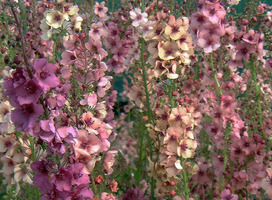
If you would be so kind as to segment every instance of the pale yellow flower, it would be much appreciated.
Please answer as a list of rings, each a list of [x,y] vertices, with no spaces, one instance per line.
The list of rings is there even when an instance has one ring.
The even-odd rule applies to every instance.
[[[45,13],[45,17],[46,21],[47,24],[55,29],[57,29],[61,27],[64,21],[64,17],[62,13],[56,10],[54,10],[52,9]]]

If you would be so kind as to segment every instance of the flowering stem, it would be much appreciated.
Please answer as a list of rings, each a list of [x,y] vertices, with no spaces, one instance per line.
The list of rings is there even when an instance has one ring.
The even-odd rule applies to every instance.
[[[259,125],[262,129],[263,123],[262,112],[260,96],[260,92],[257,80],[257,77],[256,68],[254,64],[254,61],[251,55],[250,61],[251,69],[251,73],[253,80],[255,88],[256,97],[257,105],[258,117],[259,121]],[[265,133],[263,128],[261,132],[261,133],[263,140],[267,140],[266,139]]]
[[[145,68],[144,51],[145,46],[145,42],[143,38],[141,38],[141,64],[143,76],[144,86],[145,93],[146,99],[147,108],[148,116],[148,122],[151,122],[152,116],[152,112],[150,106],[149,95],[147,80],[147,76]]]
[[[172,91],[173,93],[173,84],[171,79],[170,81],[169,92],[169,96],[171,107],[172,109],[174,106],[174,102],[173,95]]]
[[[145,46],[145,41],[142,37],[140,41],[141,45],[141,64],[143,76],[144,84],[144,88],[145,92],[148,116],[148,123],[151,123],[152,121],[152,111],[150,106],[148,86],[147,85],[147,76],[145,68],[145,60],[144,56]],[[152,200],[155,199],[154,196],[155,181],[153,177],[152,176],[151,183],[151,198]],[[149,139],[149,148],[151,160],[152,160],[152,142],[150,138]],[[144,10],[144,0],[142,0],[142,10]],[[145,135],[144,133],[142,137],[146,136]]]
[[[184,159],[181,155],[180,159],[182,167],[182,173],[184,185],[185,199],[185,200],[189,200],[189,194],[190,192],[188,183],[188,179],[187,174],[184,163]]]
[[[227,125],[226,130],[224,136],[225,141],[226,143],[225,142],[224,157],[224,161],[222,173],[223,173],[221,183],[221,191],[222,189],[223,191],[225,182],[224,173],[226,169],[227,164],[228,152],[228,147],[229,143],[228,142],[229,134],[231,130],[231,122],[228,122]]]
[[[11,9],[13,15],[18,29],[19,35],[21,38],[22,46],[22,50],[24,62],[26,66],[26,69],[30,78],[33,78],[33,75],[29,67],[29,64],[27,59],[27,55],[25,51],[26,47],[25,46],[25,42],[24,37],[22,33],[22,28],[17,16],[14,10],[13,5],[10,5]]]
[[[97,189],[96,185],[94,181],[93,175],[91,173],[90,177],[91,175],[91,181],[93,188],[94,192],[93,190],[94,194],[94,196],[97,197],[97,193],[98,195],[97,190]]]
[[[221,97],[223,95],[221,87],[217,78],[215,69],[213,63],[213,54],[211,51],[210,58],[210,63],[212,70],[213,76],[217,86],[217,94],[218,92]]]
[[[34,163],[35,161],[35,156],[36,158],[35,151],[35,145],[34,147],[35,143],[34,138],[33,137],[29,135],[29,139],[31,152],[31,158]]]
[[[92,23],[93,19],[92,21],[94,9],[94,0],[91,0],[91,4],[90,2],[91,6],[90,17],[90,23]]]

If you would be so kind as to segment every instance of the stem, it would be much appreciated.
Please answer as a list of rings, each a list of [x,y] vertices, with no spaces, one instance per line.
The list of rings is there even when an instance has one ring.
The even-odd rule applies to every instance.
[[[94,0],[91,0],[91,4],[90,2],[91,6],[90,17],[90,23],[92,23],[93,19],[92,21],[94,9]]]
[[[174,0],[171,0],[170,9],[171,14],[173,14],[174,6]]]
[[[12,12],[15,19],[16,24],[18,29],[19,35],[21,38],[22,46],[22,50],[24,62],[26,66],[26,69],[30,78],[32,79],[33,77],[33,75],[29,67],[30,66],[28,62],[27,57],[25,50],[26,49],[25,45],[25,41],[24,37],[22,33],[22,28],[20,23],[14,10],[13,5],[10,5],[11,9]]]
[[[213,76],[217,86],[217,94],[218,92],[221,97],[223,95],[222,90],[216,75],[216,71],[214,67],[213,60],[213,53],[211,53],[210,56],[210,63],[212,70]]]
[[[251,69],[251,73],[253,80],[255,88],[256,97],[257,105],[258,116],[259,122],[260,127],[263,127],[263,125],[262,110],[260,96],[260,92],[257,80],[257,77],[256,68],[254,64],[254,61],[251,55],[250,61]],[[264,140],[266,140],[266,138],[264,130],[262,129],[261,133],[263,141]]]
[[[144,12],[145,10],[145,0],[142,0],[141,3],[141,12]]]
[[[35,143],[34,138],[33,137],[29,135],[29,139],[31,152],[31,158],[34,163],[35,161],[35,156],[36,158],[35,149],[35,145],[34,147]]]
[[[188,183],[188,179],[187,174],[184,163],[184,159],[181,155],[180,159],[182,167],[182,173],[184,185],[185,199],[185,200],[189,200],[189,196],[190,192]]]
[[[145,41],[142,37],[140,41],[141,45],[141,64],[143,76],[144,84],[144,88],[145,92],[148,115],[148,123],[150,123],[153,121],[152,116],[152,110],[151,110],[149,98],[150,98],[147,83],[147,74],[145,68],[145,60],[144,56],[145,46]],[[152,176],[151,183],[151,200],[153,200],[156,198],[154,197],[155,181],[153,177]],[[151,161],[152,159],[152,142],[150,138],[148,138],[148,142],[150,154]],[[142,0],[142,10],[144,10],[144,0]],[[145,135],[144,133],[143,137],[143,139]]]
[[[98,193],[97,194],[97,189],[96,185],[94,181],[93,175],[91,173],[90,178],[91,176],[91,181],[93,188],[94,192],[93,190],[94,193],[94,196],[97,197]]]
[[[223,173],[221,183],[221,190],[225,189],[224,188],[225,181],[224,174],[224,173],[226,169],[227,164],[228,152],[228,148],[229,142],[228,144],[229,133],[231,129],[230,130],[231,126],[231,122],[228,122],[226,129],[226,131],[224,135],[224,139],[226,143],[225,142],[224,157],[224,163],[222,173]]]
[[[152,111],[150,107],[150,103],[149,98],[150,98],[147,83],[147,76],[145,68],[144,51],[145,46],[145,42],[143,38],[141,38],[141,64],[143,76],[144,83],[144,87],[146,99],[146,103],[148,114],[148,122],[151,122],[152,116]]]
[[[173,84],[171,79],[170,81],[169,92],[169,96],[171,108],[174,108],[175,104],[174,106],[175,102],[174,101],[172,91],[173,93]]]

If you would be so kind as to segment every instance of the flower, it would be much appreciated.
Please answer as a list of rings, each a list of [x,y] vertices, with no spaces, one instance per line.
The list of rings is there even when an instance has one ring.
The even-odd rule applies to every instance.
[[[195,150],[197,146],[197,142],[188,138],[188,139],[181,140],[177,148],[177,153],[178,155],[183,157],[184,158],[190,158],[194,156],[194,150]]]
[[[221,200],[238,200],[238,195],[232,194],[229,189],[224,189],[221,193]]]
[[[62,190],[69,191],[73,188],[72,187],[71,182],[73,177],[70,170],[66,169],[65,168],[61,166],[56,174],[51,174],[51,180],[56,186],[56,188],[60,191],[64,191]]]
[[[57,87],[58,86],[60,81],[58,77],[57,78],[55,74],[56,70],[56,65],[47,62],[46,59],[36,59],[33,64],[33,68],[35,69],[35,73],[34,75],[37,80],[38,80],[38,84],[43,87],[44,90],[47,91],[51,88]]]
[[[103,3],[102,1],[100,5],[97,1],[95,4],[94,8],[94,12],[97,16],[98,14],[100,18],[104,18],[106,15],[106,11],[107,13],[108,9],[109,8],[105,7],[105,3],[103,0]]]
[[[48,10],[44,15],[45,15],[46,22],[47,24],[55,29],[57,29],[61,27],[65,19],[62,13],[56,10],[50,9],[52,10]]]
[[[73,146],[75,153],[76,158],[80,157],[80,155],[82,155],[87,156],[87,157],[97,153],[101,152],[102,148],[102,145],[98,137],[95,135],[94,134],[88,135],[87,131],[83,130],[79,130],[79,134],[77,138],[75,139],[75,143]]]
[[[141,11],[139,8],[135,8],[134,10],[130,11],[130,18],[133,20],[132,25],[132,26],[137,27],[147,22],[148,21],[147,17],[147,13],[143,12],[142,14]]]
[[[186,27],[182,26],[183,24],[183,20],[184,19],[180,18],[176,20],[175,21],[175,17],[172,15],[170,15],[168,24],[165,28],[165,34],[169,36],[170,36],[170,38],[174,40],[178,40],[186,31]]]
[[[28,81],[23,85],[19,87],[14,91],[16,96],[17,96],[18,103],[21,105],[25,104],[29,104],[34,103],[38,100],[43,93],[43,91],[41,87],[35,79],[32,79]]]
[[[43,105],[33,103],[31,104],[24,104],[12,111],[11,115],[11,119],[13,123],[17,125],[17,129],[23,131],[28,131],[32,128],[34,127],[37,117],[43,114],[44,110],[42,106]]]
[[[116,150],[110,150],[112,151],[108,151],[106,154],[105,159],[103,165],[104,170],[106,171],[109,176],[113,171],[112,167],[115,161],[114,157],[115,159],[115,157],[118,153],[118,151]]]
[[[19,164],[14,167],[14,181],[15,179],[16,183],[18,183],[22,181],[26,183],[32,184],[32,180],[31,179],[27,173],[27,172],[31,171],[29,164],[19,165],[21,164]]]
[[[169,60],[174,59],[180,55],[181,54],[179,50],[178,51],[178,46],[176,42],[173,42],[167,41],[163,43],[159,43],[158,48],[158,53],[159,57],[163,60]]]

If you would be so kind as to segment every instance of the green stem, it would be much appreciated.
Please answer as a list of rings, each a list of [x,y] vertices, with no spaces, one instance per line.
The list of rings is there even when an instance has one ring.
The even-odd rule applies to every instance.
[[[174,8],[174,0],[171,0],[170,9],[171,14],[173,14]]]
[[[23,34],[22,33],[22,28],[15,11],[14,8],[15,7],[11,4],[10,3],[11,10],[13,15],[18,29],[19,35],[21,38],[22,48],[23,58],[26,68],[28,74],[30,78],[33,78],[32,70],[31,72],[29,65],[30,66],[28,62],[27,55],[25,50],[26,48],[25,43],[25,39]]]
[[[213,60],[213,53],[211,53],[210,56],[210,63],[212,70],[213,76],[217,86],[217,92],[221,97],[223,94],[223,93],[217,77],[216,75],[216,71],[214,67]]]
[[[259,126],[262,128],[263,126],[262,110],[260,96],[260,92],[257,80],[256,66],[254,65],[254,61],[252,57],[252,55],[250,59],[251,73],[254,84],[256,96],[257,106],[258,116],[259,122]],[[262,129],[261,134],[264,141],[265,139],[266,141],[266,138],[264,130]]]
[[[93,20],[92,17],[93,19],[94,7],[94,0],[91,0],[91,4],[90,2],[91,6],[90,17],[90,22],[92,25]]]
[[[36,156],[35,149],[35,141],[33,137],[29,135],[29,139],[31,152],[31,158],[34,163],[35,161]]]
[[[181,155],[180,159],[182,167],[182,173],[184,185],[185,199],[185,200],[189,200],[189,195],[190,193],[188,179],[187,174],[184,163],[184,159]]]
[[[94,195],[96,197],[98,197],[98,194],[96,185],[94,181],[93,174],[91,174],[90,177],[91,177],[91,181],[93,189]]]
[[[144,51],[145,45],[145,41],[142,37],[141,39],[141,64],[143,76],[144,86],[145,93],[146,99],[146,103],[148,115],[148,122],[151,122],[152,120],[152,111],[150,105],[150,97],[148,89],[147,79],[147,75],[145,67]]]
[[[229,143],[228,142],[229,134],[231,130],[231,122],[228,122],[224,136],[225,143],[224,156],[224,163],[222,173],[223,173],[221,183],[221,190],[223,190],[224,189],[225,181],[224,173],[226,169],[227,164],[228,152],[228,147]]]
[[[169,96],[171,108],[174,108],[175,104],[174,106],[175,103],[173,97],[173,92],[172,94],[173,90],[173,83],[171,79],[170,81],[169,92]]]
[[[144,12],[145,8],[145,0],[141,0],[141,12]]]
[[[150,102],[149,100],[150,98],[148,88],[147,79],[147,75],[145,67],[145,60],[144,56],[145,50],[145,41],[142,37],[140,41],[141,45],[140,47],[141,49],[141,65],[143,76],[144,83],[144,87],[146,99],[146,103],[148,115],[148,123],[150,123],[153,121],[152,116],[152,111],[150,106]],[[155,185],[155,181],[153,177],[152,176],[151,183],[151,200],[155,200],[154,193]],[[150,155],[151,161],[152,159],[152,143],[151,138],[148,138],[148,142]],[[144,10],[144,0],[142,0],[142,10]],[[145,136],[144,134],[143,138]]]

